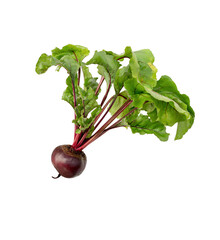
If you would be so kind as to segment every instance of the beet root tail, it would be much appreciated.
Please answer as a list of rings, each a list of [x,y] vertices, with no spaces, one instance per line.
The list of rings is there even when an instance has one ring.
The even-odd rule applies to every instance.
[[[53,179],[57,179],[62,175],[60,174],[59,173],[57,177],[52,176]]]

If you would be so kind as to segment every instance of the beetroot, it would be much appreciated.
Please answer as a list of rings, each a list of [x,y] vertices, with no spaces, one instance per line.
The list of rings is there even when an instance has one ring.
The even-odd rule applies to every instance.
[[[57,48],[53,49],[51,55],[43,53],[39,58],[35,69],[38,75],[45,73],[50,67],[55,66],[58,72],[60,68],[64,68],[68,75],[66,79],[66,88],[62,95],[62,99],[70,104],[73,111],[72,121],[74,124],[74,130],[73,134],[74,138],[72,145],[62,145],[57,147],[52,154],[52,163],[59,173],[56,178],[61,176],[71,178],[80,175],[86,166],[86,156],[82,151],[88,146],[110,130],[123,127],[131,129],[132,133],[147,134],[153,134],[162,141],[167,141],[170,135],[166,131],[166,126],[170,127],[178,123],[175,140],[180,139],[193,125],[195,114],[191,106],[189,97],[185,94],[181,94],[173,80],[169,77],[163,74],[158,81],[156,74],[158,69],[154,66],[154,57],[152,53],[149,49],[144,49],[137,51],[133,51],[130,46],[125,47],[124,53],[117,54],[111,51],[96,51],[90,60],[83,62],[90,52],[87,48],[79,45],[68,44],[61,49]],[[90,64],[96,64],[100,75],[100,80],[91,74],[89,68]],[[114,148],[114,139],[107,144],[106,155]],[[121,141],[121,149],[127,151],[129,146]],[[105,80],[106,82],[106,89],[104,93],[102,87]],[[110,95],[112,86],[114,88],[112,97]],[[97,154],[105,152],[97,149]],[[122,63],[125,58],[130,60]],[[100,100],[100,92],[102,96]],[[105,122],[102,121],[107,118]]]
[[[57,178],[61,176],[68,178],[72,178],[77,176],[81,174],[85,168],[87,160],[85,153],[82,151],[77,151],[70,145],[61,145],[57,147],[56,147],[53,152],[51,157],[52,163],[58,172],[59,173],[57,177],[53,177],[53,178]]]

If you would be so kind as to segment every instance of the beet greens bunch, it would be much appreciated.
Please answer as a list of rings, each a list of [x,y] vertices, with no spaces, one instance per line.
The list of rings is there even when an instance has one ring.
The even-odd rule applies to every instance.
[[[58,72],[62,67],[67,70],[68,76],[66,80],[67,87],[63,94],[62,99],[68,102],[72,107],[74,111],[74,118],[73,122],[75,126],[74,141],[72,145],[62,145],[57,147],[52,154],[52,161],[59,174],[58,176],[71,177],[77,176],[84,170],[86,163],[86,157],[82,150],[105,133],[112,129],[120,127],[130,128],[133,133],[146,134],[153,134],[162,141],[167,141],[169,136],[166,130],[166,126],[172,126],[178,123],[175,140],[181,139],[186,132],[190,129],[193,124],[195,115],[193,110],[190,105],[190,101],[188,96],[179,92],[176,85],[169,76],[162,76],[158,81],[156,76],[157,70],[154,64],[154,57],[152,53],[149,49],[145,49],[137,51],[132,51],[131,47],[126,47],[123,54],[119,54],[109,51],[96,51],[91,59],[83,63],[83,59],[88,56],[90,52],[87,48],[82,46],[68,44],[61,49],[57,48],[53,49],[51,55],[43,54],[40,57],[36,65],[36,72],[39,74],[45,73],[49,67],[56,66]],[[89,70],[90,64],[96,64],[100,75],[100,80],[92,75]],[[107,87],[100,102],[98,98],[104,81],[106,82]],[[130,59],[127,66],[122,66],[122,61],[126,58]],[[113,96],[109,96],[109,91],[113,87],[115,92]],[[108,113],[111,113],[111,117],[104,122],[104,120]],[[82,85],[81,79],[83,74],[84,80]]]

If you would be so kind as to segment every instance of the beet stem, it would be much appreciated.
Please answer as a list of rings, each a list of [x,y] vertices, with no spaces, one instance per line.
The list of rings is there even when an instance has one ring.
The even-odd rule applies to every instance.
[[[109,107],[103,116],[99,121],[94,127],[95,130],[102,121],[108,113],[112,107],[116,100],[117,96],[116,94],[115,96]]]
[[[104,80],[104,76],[102,76],[99,83],[95,92],[95,95],[97,95],[100,88]]]
[[[109,82],[106,93],[105,94],[103,98],[101,103],[101,107],[102,107],[107,97],[110,90],[111,84],[111,75],[109,74],[110,77]]]

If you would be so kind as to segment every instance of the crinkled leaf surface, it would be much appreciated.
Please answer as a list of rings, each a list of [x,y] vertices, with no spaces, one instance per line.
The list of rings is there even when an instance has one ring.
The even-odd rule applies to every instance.
[[[37,64],[36,65],[35,71],[39,74],[42,74],[46,72],[51,66],[57,66],[59,63],[59,61],[55,58],[44,53],[39,57]]]
[[[54,66],[59,66],[65,68],[73,80],[75,78],[75,74],[76,75],[79,68],[79,64],[78,63],[73,57],[74,56],[68,55],[62,56],[62,58],[58,59],[50,55],[48,55],[44,53],[44,54],[41,55],[36,65],[36,72],[39,74],[45,73],[48,69],[49,67]]]
[[[100,113],[101,109],[100,105],[98,104],[97,99],[98,98],[93,89],[90,87],[86,90],[82,89],[80,86],[76,85],[76,86],[77,106],[73,109],[75,109],[76,117],[74,121],[73,122],[80,126],[80,130],[78,131],[82,131],[88,128],[92,123],[97,115]],[[68,86],[64,93],[68,96],[67,93],[72,92],[68,90],[71,88],[71,84],[69,88]],[[73,95],[72,98],[70,95],[70,99],[73,99]]]
[[[82,60],[87,56],[89,55],[90,51],[85,47],[79,45],[75,45],[69,44],[65,46],[62,49],[56,48],[52,50],[52,56],[58,59],[60,59],[64,56],[70,55],[71,56],[81,64]]]
[[[150,88],[152,88],[156,86],[157,79],[156,78],[157,69],[156,68],[153,64],[154,60],[154,57],[152,53],[149,49],[145,49],[133,52],[132,53],[132,54],[126,56],[131,56],[130,59],[129,64],[132,74],[133,77],[135,78],[144,85],[145,85]]]
[[[191,116],[191,118],[190,119],[186,119],[182,121],[178,122],[177,130],[175,138],[175,140],[181,139],[186,132],[191,128],[194,122],[195,115],[194,111],[190,105],[190,101],[188,96],[184,94],[182,94],[182,99],[187,105],[187,109],[189,112]]]
[[[80,130],[82,131],[89,127],[101,110],[100,106],[97,102],[97,98],[98,98],[94,91],[91,87],[85,90],[80,87],[76,84],[75,85],[77,105],[78,106],[74,107],[73,94],[73,87],[71,77],[69,76],[66,81],[67,87],[63,94],[62,99],[69,103],[74,109],[76,114],[76,118],[73,122],[77,124],[77,125],[81,127]],[[77,82],[77,78],[76,77],[75,82]]]
[[[96,100],[97,100],[98,97],[97,96],[92,88],[90,88],[86,91],[81,88],[82,87],[77,86],[76,91],[78,97],[77,100],[77,105],[76,112],[77,116],[85,115],[83,116],[87,117],[90,112],[95,108],[99,106],[99,105]]]
[[[74,122],[78,125],[80,126],[80,131],[79,129],[78,133],[87,129],[88,129],[93,122],[96,116],[101,112],[101,108],[100,106],[96,106],[91,113],[90,117],[86,117],[82,114],[80,117],[76,118],[73,122]],[[88,135],[87,137],[89,137]]]
[[[113,55],[107,54],[106,51],[102,50],[104,51],[97,51],[95,52],[93,57],[86,63],[88,65],[93,64],[97,64],[99,68],[98,69],[101,74],[105,75],[107,82],[111,78],[111,82],[113,82],[115,78],[115,75],[117,71],[120,66],[119,62],[115,59]],[[110,76],[110,77],[107,77],[107,75]]]
[[[118,59],[123,60],[125,58],[131,58],[133,53],[132,54],[132,50],[130,46],[127,46],[124,51],[124,53],[117,55],[119,54],[114,54],[115,59]]]
[[[160,122],[159,121],[155,122],[151,122],[147,115],[140,114],[132,121],[128,122],[129,125],[132,131],[132,133],[138,133],[142,135],[145,134],[153,134],[158,137],[161,141],[167,141],[169,136],[169,135],[166,131],[166,127]]]
[[[90,88],[92,88],[95,93],[96,90],[98,85],[97,80],[99,78],[93,78],[92,74],[90,73],[89,68],[85,65],[83,65],[82,68],[83,73],[84,77],[84,90],[86,91]]]
[[[73,93],[72,80],[70,76],[68,76],[68,78],[66,80],[66,84],[67,86],[64,92],[63,91],[62,99],[67,102],[74,108],[74,102]]]
[[[124,82],[124,86],[128,93],[130,98],[133,100],[133,103],[135,107],[142,108],[144,103],[147,101],[151,100],[151,96],[147,93],[144,87],[139,83],[138,82],[135,78],[130,78],[132,79],[129,79]]]
[[[97,66],[98,72],[99,74],[104,77],[106,82],[107,82],[107,86],[112,83],[114,79],[112,79],[112,76],[104,66],[100,65]]]
[[[125,81],[127,81],[127,80],[132,78],[131,72],[130,71],[129,66],[124,67],[120,68],[119,68],[116,73],[114,84],[114,88],[117,95],[120,91],[121,91],[124,85]]]
[[[78,63],[72,56],[68,55],[64,56],[58,61],[60,61],[60,65],[66,69],[72,79],[75,79],[76,76],[79,68],[79,64]]]
[[[169,118],[174,120],[170,120],[174,122],[186,122],[189,124],[185,124],[189,127],[184,127],[185,130],[181,133],[185,132],[192,126],[194,117],[194,112],[191,107],[190,104],[189,98],[184,94],[180,94],[175,84],[170,77],[166,76],[162,76],[158,82],[156,87],[154,89],[157,93],[156,97],[160,99],[162,98],[162,101],[166,102],[167,105],[160,106],[157,104],[159,118],[163,115],[162,112],[166,113],[167,117],[167,118],[163,116],[164,121],[168,120],[169,123],[168,117]],[[177,133],[176,139],[180,139],[180,137],[184,135],[179,133],[180,129],[176,131],[178,132]],[[176,121],[175,120],[176,117]]]

